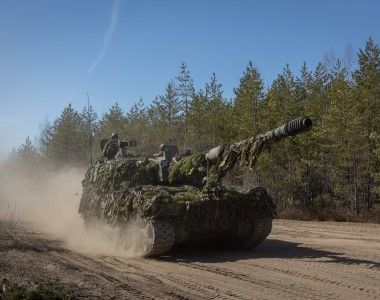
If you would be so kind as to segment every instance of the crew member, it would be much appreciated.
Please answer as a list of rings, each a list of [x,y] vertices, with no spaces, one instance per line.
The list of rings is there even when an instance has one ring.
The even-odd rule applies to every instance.
[[[103,151],[103,155],[106,159],[110,159],[109,160],[114,158],[118,152],[120,148],[120,141],[119,137],[117,133],[112,133],[111,137],[106,143],[104,146]]]

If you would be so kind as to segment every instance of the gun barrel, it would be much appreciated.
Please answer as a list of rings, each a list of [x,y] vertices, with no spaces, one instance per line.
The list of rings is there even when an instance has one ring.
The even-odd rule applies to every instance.
[[[276,140],[284,138],[289,136],[296,135],[302,132],[307,131],[312,127],[312,122],[310,118],[308,117],[301,117],[290,121],[283,125],[273,130],[271,130],[263,134],[258,135],[256,138],[260,138],[266,140]]]
[[[250,138],[246,140],[233,144],[237,146],[239,149],[246,144],[250,144],[251,141],[277,141],[290,136],[296,135],[303,132],[308,131],[312,126],[312,120],[308,117],[302,117],[292,120],[281,126],[273,130],[267,131],[266,133],[257,135],[255,138]],[[206,155],[207,160],[213,162],[217,160],[220,156],[222,152],[223,146],[217,146],[209,151]]]

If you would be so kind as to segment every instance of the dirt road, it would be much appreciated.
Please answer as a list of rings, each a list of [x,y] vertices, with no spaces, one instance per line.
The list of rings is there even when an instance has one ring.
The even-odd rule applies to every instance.
[[[154,259],[131,258],[120,256],[97,256],[79,253],[66,249],[60,240],[52,240],[40,234],[24,230],[13,230],[13,243],[4,234],[0,239],[0,278],[6,278],[20,282],[31,277],[45,277],[58,281],[70,290],[71,295],[81,298],[151,299],[155,298],[176,299],[338,299],[380,299],[380,225],[368,224],[304,222],[276,220],[270,238],[252,252],[240,252],[209,247],[177,248],[167,256]]]

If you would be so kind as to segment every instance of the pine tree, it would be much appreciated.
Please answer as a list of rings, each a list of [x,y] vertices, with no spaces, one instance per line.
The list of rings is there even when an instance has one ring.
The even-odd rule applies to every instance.
[[[141,97],[138,102],[134,104],[126,114],[126,118],[128,126],[129,135],[134,137],[135,139],[136,135],[141,135],[142,126],[144,121],[145,113],[146,109],[145,109],[143,100]]]
[[[97,132],[98,128],[97,115],[92,106],[90,105],[88,106],[83,108],[81,115],[82,123],[82,132],[83,142],[84,156],[84,160],[91,161],[92,161],[94,153],[94,149],[96,151],[94,148],[94,137]]]
[[[206,87],[205,92],[208,99],[207,104],[208,102],[207,112],[208,110],[208,123],[204,124],[207,126],[209,134],[209,141],[211,142],[211,146],[216,146],[223,143],[230,138],[231,133],[226,130],[228,122],[231,122],[231,120],[227,119],[227,107],[223,95],[222,84],[219,83],[216,77],[215,73],[213,73],[208,83],[206,83]]]
[[[83,162],[83,137],[81,129],[82,127],[82,120],[78,112],[69,104],[62,112],[60,116],[54,121],[52,128],[52,134],[49,149],[49,157],[55,162],[59,164],[70,164]]]
[[[48,157],[51,150],[50,148],[51,146],[51,142],[53,134],[53,127],[52,125],[46,117],[43,122],[40,126],[40,134],[38,140],[39,150],[43,157],[47,158]]]
[[[263,82],[259,73],[250,60],[237,88],[234,88],[235,99],[234,103],[235,117],[239,120],[235,120],[235,124],[239,125],[237,132],[239,137],[248,137],[259,133],[262,128],[260,112],[261,108],[261,103],[263,99]]]
[[[304,116],[305,112],[306,106],[309,101],[311,94],[312,73],[309,71],[306,62],[304,62],[300,70],[300,76],[296,78],[296,90],[295,92],[297,100],[300,104],[300,110]]]
[[[366,209],[369,210],[376,197],[374,193],[375,187],[375,179],[379,173],[380,159],[377,153],[379,152],[380,118],[380,47],[374,42],[372,38],[369,38],[364,49],[360,49],[358,56],[359,68],[353,75],[356,85],[356,97],[359,107],[359,113],[361,117],[361,135],[364,139],[362,154],[365,158],[366,162],[363,166],[365,174],[362,179],[362,185],[364,201],[366,205]]]
[[[180,74],[176,77],[178,86],[177,85],[176,91],[182,106],[183,111],[184,127],[184,144],[186,148],[188,136],[188,124],[189,106],[192,99],[194,95],[195,91],[192,77],[191,76],[186,64],[183,61],[180,66]]]
[[[15,155],[19,161],[20,159],[22,162],[29,163],[33,163],[37,160],[38,160],[40,156],[36,148],[37,147],[34,147],[32,142],[30,138],[28,136],[25,141],[18,149],[15,154]]]
[[[322,121],[323,115],[322,110],[326,109],[328,112],[329,102],[328,89],[329,79],[323,64],[319,63],[313,73],[309,69],[304,61],[300,71],[300,76],[296,80],[295,98],[299,104],[299,116],[303,115],[311,117],[314,125],[313,130],[306,135],[300,135],[297,139],[298,155],[300,159],[293,164],[296,168],[299,175],[300,182],[296,192],[298,200],[306,206],[312,204],[315,199],[319,201],[324,194],[328,194],[330,185],[328,183],[327,172],[321,161],[321,154],[323,151],[323,138],[326,134],[322,132]]]
[[[41,164],[42,158],[36,147],[33,144],[30,138],[28,136],[24,143],[16,149],[13,149],[8,158],[1,166],[7,168],[9,172],[20,174],[24,174],[28,176],[33,176],[42,166],[46,167],[46,164]]]
[[[322,117],[329,105],[329,98],[328,91],[329,93],[328,86],[330,81],[329,77],[330,77],[325,67],[322,63],[318,63],[314,71],[310,76],[308,83],[309,83],[309,96],[305,104],[305,113],[313,119],[316,124],[320,123]]]
[[[127,125],[128,131],[128,136],[125,138],[136,140],[137,142],[137,147],[136,151],[141,153],[145,153],[149,152],[148,150],[158,146],[154,145],[151,139],[151,135],[149,131],[149,122],[147,114],[147,110],[145,107],[144,102],[141,97],[138,102],[134,104],[126,114]]]
[[[334,194],[339,199],[340,205],[349,205],[357,211],[359,210],[358,201],[358,189],[359,191],[358,179],[360,176],[359,167],[361,158],[360,136],[358,130],[358,126],[360,121],[358,117],[358,106],[353,96],[353,89],[347,77],[347,73],[339,58],[332,70],[329,92],[330,105],[323,116],[321,126],[321,137],[319,140],[323,148],[323,156],[320,156],[320,163],[328,173],[324,174],[334,183],[331,187]]]
[[[156,137],[160,138],[161,142],[170,143],[179,143],[182,139],[180,132],[179,119],[180,121],[181,104],[178,98],[173,82],[171,82],[166,86],[165,94],[157,97],[153,102],[151,109],[151,116],[153,120],[156,133]]]
[[[287,121],[302,115],[302,102],[297,96],[297,84],[296,79],[290,69],[289,65],[286,65],[281,74],[279,74],[270,87],[263,103],[262,113],[264,121],[264,126],[267,128],[271,128],[275,126],[280,125]]]
[[[189,145],[193,151],[202,151],[206,150],[209,145],[207,142],[208,131],[207,130],[207,125],[209,121],[209,110],[208,112],[209,104],[209,100],[204,91],[200,90],[194,96],[189,106],[189,114],[188,118],[189,130]]]
[[[98,140],[110,137],[112,133],[117,133],[121,136],[127,136],[126,119],[124,113],[122,109],[117,102],[111,106],[107,113],[105,113],[99,123],[99,130],[97,136]]]

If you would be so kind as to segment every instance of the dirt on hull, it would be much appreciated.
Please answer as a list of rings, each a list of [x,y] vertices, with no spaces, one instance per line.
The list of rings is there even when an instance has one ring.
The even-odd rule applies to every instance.
[[[238,251],[210,246],[196,246],[176,248],[167,255],[155,259],[133,258],[122,256],[92,255],[74,252],[65,248],[62,242],[24,228],[12,229],[12,236],[1,231],[0,242],[0,279],[3,285],[10,282],[22,284],[30,282],[31,278],[38,278],[58,284],[69,295],[76,298],[154,299],[158,298],[173,299],[346,299],[380,299],[380,225],[370,224],[306,222],[275,220],[269,238],[253,251]]]

